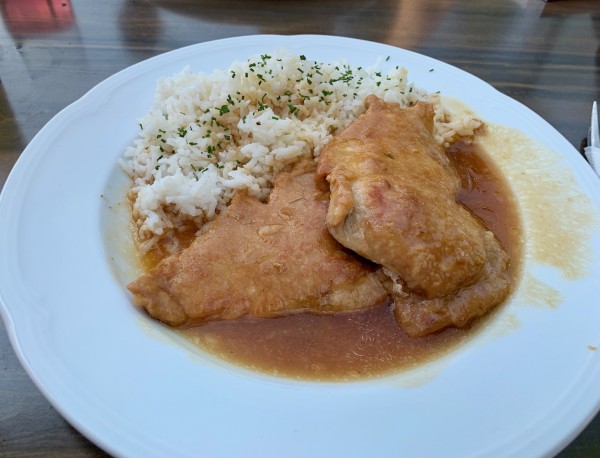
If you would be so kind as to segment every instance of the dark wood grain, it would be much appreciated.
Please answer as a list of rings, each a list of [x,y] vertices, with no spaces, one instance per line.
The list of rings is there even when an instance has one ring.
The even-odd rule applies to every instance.
[[[260,33],[341,35],[385,43],[419,52],[452,64],[483,79],[544,117],[578,149],[587,133],[592,99],[600,99],[600,1],[560,0],[549,2],[533,0],[235,0],[102,0],[0,0],[0,188],[4,185],[11,168],[33,136],[57,113],[105,78],[126,67],[161,53],[187,45],[227,37]],[[104,456],[103,452],[73,429],[45,399],[23,370],[9,342],[6,330],[0,326],[0,456],[20,457],[47,456],[89,457]],[[563,458],[600,457],[600,417],[597,417],[559,456]]]

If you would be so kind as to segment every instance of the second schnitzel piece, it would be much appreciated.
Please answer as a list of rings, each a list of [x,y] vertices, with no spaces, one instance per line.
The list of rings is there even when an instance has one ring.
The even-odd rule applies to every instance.
[[[465,208],[454,199],[461,184],[444,150],[433,137],[433,107],[421,102],[407,109],[370,95],[367,99],[367,112],[332,140],[322,151],[317,171],[317,182],[329,184],[331,195],[327,218],[328,231],[343,245],[384,267],[384,271],[395,281],[396,318],[411,335],[424,335],[450,325],[462,326],[486,312],[505,298],[509,291],[508,256],[494,236]],[[400,312],[407,304],[411,304],[409,312]]]
[[[235,319],[247,314],[264,317],[273,317],[291,313],[304,312],[323,314],[360,310],[383,303],[388,296],[378,280],[375,266],[359,258],[347,250],[331,237],[324,223],[329,201],[328,194],[315,190],[314,173],[284,173],[277,177],[268,204],[238,192],[228,208],[186,249],[161,261],[155,268],[129,285],[136,304],[144,307],[155,318],[173,326],[192,325],[217,320]]]

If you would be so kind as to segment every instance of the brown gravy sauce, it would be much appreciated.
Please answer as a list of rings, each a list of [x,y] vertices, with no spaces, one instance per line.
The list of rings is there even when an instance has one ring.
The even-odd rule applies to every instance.
[[[494,313],[480,319],[468,329],[449,329],[418,339],[408,337],[396,323],[389,302],[366,311],[330,316],[317,316],[309,314],[299,314],[278,318],[263,318],[245,317],[239,320],[215,322],[179,331],[197,346],[236,365],[270,375],[306,380],[333,381],[355,380],[380,376],[411,368],[447,353],[476,332]],[[520,219],[517,205],[506,180],[479,145],[459,142],[447,151],[461,179],[462,189],[456,198],[484,222],[486,227],[494,232],[511,257],[511,273],[516,282],[519,273],[522,247]],[[169,253],[160,247],[144,256],[143,263],[148,270]],[[193,239],[193,233],[188,231],[178,235],[176,244],[185,248]]]

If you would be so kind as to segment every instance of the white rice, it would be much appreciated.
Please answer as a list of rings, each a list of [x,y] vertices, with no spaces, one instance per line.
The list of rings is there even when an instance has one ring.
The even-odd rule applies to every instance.
[[[260,199],[268,196],[274,178],[280,170],[302,158],[315,158],[336,131],[345,127],[365,111],[364,99],[372,93],[387,101],[409,106],[419,101],[428,101],[434,104],[436,111],[435,124],[437,139],[442,144],[451,143],[456,137],[472,135],[481,123],[471,118],[450,119],[441,107],[437,94],[429,94],[408,82],[406,69],[397,66],[384,74],[380,69],[382,58],[372,68],[352,67],[345,62],[319,63],[285,50],[279,50],[270,54],[252,56],[246,62],[234,62],[228,70],[216,70],[210,74],[194,73],[185,68],[180,74],[159,80],[153,109],[139,121],[139,137],[125,152],[120,164],[133,180],[130,196],[133,202],[133,213],[142,247],[146,251],[171,229],[200,228],[226,207],[235,192],[242,190]]]

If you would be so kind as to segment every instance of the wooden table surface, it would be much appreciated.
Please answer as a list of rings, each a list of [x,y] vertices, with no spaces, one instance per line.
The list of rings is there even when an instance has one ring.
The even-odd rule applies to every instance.
[[[559,0],[550,2],[539,0],[233,0],[0,0],[0,188],[4,185],[9,172],[23,150],[35,135],[55,114],[113,73],[148,58],[182,46],[227,37],[255,34],[318,34],[354,37],[393,45],[415,51],[452,64],[483,79],[544,117],[578,149],[587,133],[592,100],[600,99],[600,1]],[[70,426],[45,399],[24,372],[11,346],[5,329],[0,325],[0,456],[20,457],[45,456],[101,456],[105,454]],[[600,457],[600,415],[558,456],[562,458]]]

